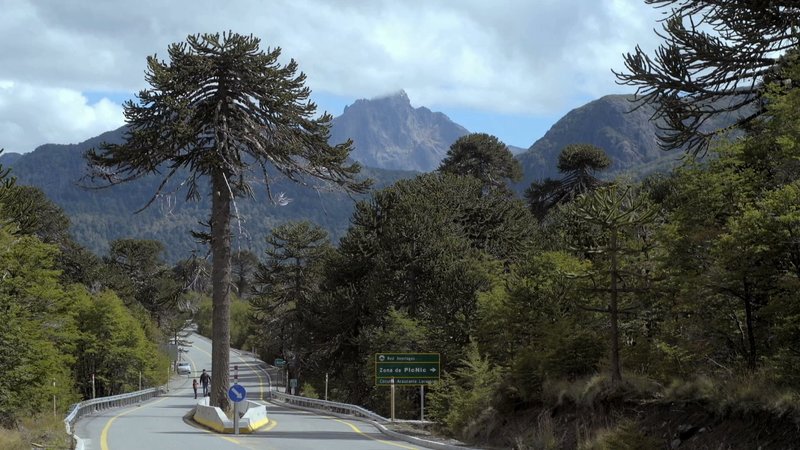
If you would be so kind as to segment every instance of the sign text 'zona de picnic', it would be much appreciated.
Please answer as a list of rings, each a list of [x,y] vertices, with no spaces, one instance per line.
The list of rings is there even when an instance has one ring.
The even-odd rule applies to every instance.
[[[430,384],[440,379],[440,353],[376,353],[375,358],[375,372],[376,386],[390,386],[393,379],[396,386],[418,386]]]

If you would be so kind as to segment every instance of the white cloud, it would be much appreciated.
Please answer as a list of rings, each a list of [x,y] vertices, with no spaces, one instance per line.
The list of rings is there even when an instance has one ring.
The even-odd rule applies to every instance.
[[[54,100],[57,88],[73,92],[133,92],[144,87],[145,58],[155,53],[164,59],[168,44],[183,41],[189,33],[232,31],[259,36],[264,47],[282,46],[284,59],[295,58],[307,76],[311,90],[355,99],[374,96],[405,89],[415,104],[441,109],[466,108],[484,112],[549,115],[606,93],[626,91],[615,84],[611,68],[622,69],[622,52],[631,51],[637,43],[648,47],[657,39],[652,31],[660,14],[641,0],[402,0],[275,0],[268,2],[250,0],[222,3],[209,0],[141,0],[134,2],[122,0],[92,1],[34,0],[7,2],[0,17],[0,40],[5,44],[0,56],[0,78],[43,88],[37,96]],[[4,128],[14,133],[30,133],[30,125],[6,118]],[[83,107],[97,115],[78,115],[96,123],[107,113],[84,103]],[[70,102],[81,106],[80,98]]]
[[[0,84],[0,147],[9,152],[27,152],[44,143],[77,143],[123,125],[122,106],[105,99],[89,105],[87,98],[79,92],[63,88],[51,88],[4,80]]]

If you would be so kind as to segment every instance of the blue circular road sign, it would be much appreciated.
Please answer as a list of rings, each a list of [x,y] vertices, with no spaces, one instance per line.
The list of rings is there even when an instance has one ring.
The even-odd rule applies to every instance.
[[[234,402],[240,402],[246,399],[246,389],[241,385],[235,384],[230,387],[228,394],[229,398]]]

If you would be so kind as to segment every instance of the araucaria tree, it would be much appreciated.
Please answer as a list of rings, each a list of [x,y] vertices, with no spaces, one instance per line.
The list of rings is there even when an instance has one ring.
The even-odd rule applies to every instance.
[[[606,169],[611,165],[611,161],[603,149],[590,144],[572,144],[565,147],[560,153],[557,167],[560,173],[565,174],[561,180],[555,180],[548,178],[541,182],[533,182],[524,193],[532,213],[541,221],[556,205],[568,203],[578,196],[592,191],[607,184],[594,176],[596,172]]]
[[[657,210],[651,207],[645,198],[634,193],[630,187],[621,188],[613,183],[577,198],[570,212],[575,218],[593,226],[598,231],[597,242],[590,248],[579,249],[600,255],[595,262],[599,269],[594,269],[588,274],[589,278],[600,278],[590,283],[592,291],[603,297],[608,293],[608,305],[602,308],[587,308],[587,309],[609,315],[611,380],[613,384],[618,384],[622,379],[620,352],[620,342],[619,319],[621,313],[630,312],[629,308],[621,307],[622,294],[644,291],[641,287],[634,287],[630,285],[647,284],[646,275],[647,271],[642,268],[628,268],[625,260],[638,253],[646,253],[645,246],[636,242],[644,234],[643,230],[654,222]]]
[[[498,190],[510,193],[510,189],[506,185],[506,180],[519,181],[522,176],[522,170],[520,165],[506,145],[496,137],[485,133],[473,133],[461,137],[452,144],[441,164],[437,171],[465,176],[470,175],[482,181],[485,191]]]
[[[737,125],[747,122],[764,112],[762,98],[764,82],[774,81],[776,70],[781,63],[779,56],[796,47],[800,34],[800,4],[794,0],[644,0],[649,4],[664,9],[669,16],[664,20],[662,30],[659,35],[664,40],[652,58],[637,46],[634,52],[624,55],[626,70],[615,73],[620,83],[636,87],[641,101],[655,105],[655,117],[666,119],[659,137],[661,146],[668,149],[684,147],[692,153],[704,152],[717,130],[702,126],[710,119],[732,113],[738,113]]]
[[[212,191],[211,226],[213,322],[212,339],[212,404],[227,409],[230,335],[229,320],[231,277],[231,206],[237,196],[252,195],[253,191],[246,174],[255,165],[269,190],[271,173],[278,173],[298,182],[314,179],[332,183],[352,192],[362,192],[368,188],[368,182],[354,180],[361,167],[345,162],[353,144],[349,141],[335,146],[328,145],[331,116],[327,113],[315,118],[316,105],[308,100],[310,91],[304,84],[306,75],[297,72],[297,63],[293,60],[284,65],[278,63],[280,48],[261,51],[259,38],[229,33],[190,35],[185,42],[172,44],[168,47],[169,62],[148,56],[145,79],[151,87],[138,93],[138,102],[128,101],[124,106],[128,128],[124,145],[106,144],[87,153],[92,178],[112,185],[133,180],[149,174],[166,174],[153,199],[174,175],[186,172],[187,199],[199,199],[201,183],[208,182]]]

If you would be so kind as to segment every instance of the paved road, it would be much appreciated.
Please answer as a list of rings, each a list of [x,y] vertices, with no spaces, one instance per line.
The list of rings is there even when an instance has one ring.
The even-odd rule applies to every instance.
[[[192,450],[262,449],[277,450],[336,449],[359,450],[416,449],[413,445],[386,437],[370,424],[358,421],[318,415],[263,401],[269,386],[268,377],[249,356],[234,351],[231,355],[231,364],[238,364],[240,382],[247,390],[248,398],[267,405],[269,424],[253,435],[218,435],[183,419],[197,400],[193,399],[191,377],[175,375],[170,383],[170,390],[167,394],[133,407],[113,409],[82,418],[77,424],[76,433],[83,441],[85,450],[181,449]],[[193,345],[184,356],[192,365],[196,377],[203,368],[210,372],[211,364],[211,342],[197,335],[192,335]]]

